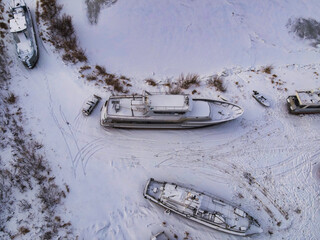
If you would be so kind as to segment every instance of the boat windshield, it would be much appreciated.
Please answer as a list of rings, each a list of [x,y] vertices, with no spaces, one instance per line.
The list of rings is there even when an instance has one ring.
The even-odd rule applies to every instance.
[[[28,39],[28,35],[27,31],[22,31],[20,32],[14,32],[13,35],[14,39],[16,42],[17,43],[21,43],[29,41]]]

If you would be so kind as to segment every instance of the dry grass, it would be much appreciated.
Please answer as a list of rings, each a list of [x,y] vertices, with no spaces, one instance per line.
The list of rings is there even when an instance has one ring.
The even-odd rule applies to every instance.
[[[72,17],[66,14],[61,15],[62,5],[57,4],[57,0],[40,0],[40,4],[37,3],[36,16],[37,21],[43,20],[47,28],[50,41],[56,49],[63,49],[64,51],[62,58],[65,62],[69,62],[74,64],[80,62],[86,62],[87,58],[83,49],[79,47],[78,42],[75,31],[72,21]]]
[[[0,22],[0,28],[3,29],[8,30],[8,25],[6,23],[2,22]]]
[[[269,66],[262,67],[261,70],[263,73],[270,74],[272,73],[273,67],[272,65],[267,65]]]
[[[182,89],[181,88],[178,84],[174,83],[170,85],[169,86],[169,93],[172,94],[177,95],[175,94],[180,94],[182,93]]]
[[[30,232],[30,230],[28,228],[24,227],[20,227],[19,229],[19,233],[24,235]]]
[[[63,61],[75,64],[79,62],[87,62],[87,57],[84,50],[79,47],[78,41],[72,21],[72,17],[66,14],[61,14],[62,6],[57,3],[57,0],[40,0],[40,5],[37,1],[37,7],[36,14],[38,25],[40,20],[44,21],[44,25],[47,26],[48,33],[50,41],[56,49],[64,51],[62,57]],[[93,67],[86,65],[80,67],[79,72],[83,78],[85,78],[89,81],[97,81],[96,84],[105,83],[109,86],[113,87],[114,92],[128,93],[128,88],[132,85],[128,83],[130,79],[122,75],[119,77],[113,74],[108,73],[104,67],[100,65],[96,65]],[[82,72],[90,70],[86,75]]]
[[[150,78],[148,78],[144,80],[148,85],[153,86],[157,86],[157,84],[154,79]]]
[[[109,77],[105,78],[105,82],[108,86],[112,86],[114,90],[114,91],[122,93],[126,93],[129,91],[124,88],[124,84],[121,84],[121,81],[113,74],[108,74],[108,76]]]
[[[81,77],[85,78],[89,81],[96,81],[96,84],[100,84],[104,83],[108,86],[112,87],[111,91],[112,90],[116,92],[122,93],[126,93],[128,92],[128,88],[131,87],[130,80],[129,78],[122,75],[120,77],[114,74],[108,73],[106,70],[106,68],[100,65],[96,65],[92,67],[88,65],[83,65],[85,66],[80,67],[79,73],[81,73]]]
[[[71,16],[64,14],[60,17],[54,18],[51,22],[51,24],[50,29],[61,37],[67,39],[65,40],[70,40],[74,35],[75,31],[73,25]]]
[[[8,104],[15,104],[17,100],[17,97],[12,93],[10,93],[6,99],[5,99]]]
[[[177,80],[177,82],[182,89],[189,89],[192,85],[199,86],[200,84],[199,75],[194,73],[188,73],[185,77],[184,74],[181,74]]]
[[[207,80],[207,85],[210,87],[215,87],[217,91],[224,92],[226,92],[226,87],[224,86],[223,77],[216,75],[214,75]]]
[[[86,78],[88,81],[92,81],[97,80],[97,77],[94,75],[87,75]]]
[[[83,65],[85,66],[80,67],[80,71],[83,71],[91,69],[91,67],[87,65]]]
[[[103,76],[107,75],[107,73],[105,67],[98,65],[96,65],[95,68],[97,72],[97,74]]]

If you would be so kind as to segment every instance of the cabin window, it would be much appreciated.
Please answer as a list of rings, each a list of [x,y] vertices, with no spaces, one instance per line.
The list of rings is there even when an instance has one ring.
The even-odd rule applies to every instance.
[[[183,112],[172,112],[158,111],[154,111],[155,114],[162,114],[177,115],[181,115],[185,113]]]
[[[16,43],[20,43],[20,40],[17,33],[15,33],[17,32],[13,33],[13,37]]]

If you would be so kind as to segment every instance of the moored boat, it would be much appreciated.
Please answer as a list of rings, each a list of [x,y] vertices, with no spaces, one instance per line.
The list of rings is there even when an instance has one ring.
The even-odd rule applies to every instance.
[[[144,197],[152,201],[169,210],[189,219],[209,227],[223,232],[241,236],[246,236],[263,232],[256,220],[245,212],[237,207],[225,201],[213,196],[177,185],[173,183],[169,183],[157,181],[151,178],[146,185],[143,193]]]
[[[179,94],[181,95],[174,95],[159,93],[151,93],[144,91],[142,95],[134,95],[112,96],[105,103],[101,111],[101,119],[100,123],[104,127],[133,128],[160,128],[177,129],[201,127],[208,126],[229,121],[235,119],[243,114],[243,109],[237,105],[232,103],[217,100],[193,98],[189,95]]]
[[[270,107],[271,104],[270,103],[264,96],[257,91],[253,90],[253,95],[252,93],[253,98],[254,98],[262,105],[266,107]]]
[[[287,100],[289,111],[290,113],[295,114],[305,114],[316,113],[320,113],[320,89],[315,90],[301,91],[296,91],[296,95],[288,96]]]
[[[156,234],[153,236],[152,236],[151,240],[169,240],[169,238],[165,233],[163,230],[162,232],[160,232]]]
[[[29,68],[33,68],[37,61],[39,56],[38,53],[38,49],[34,27],[30,10],[27,6],[23,0],[13,0],[13,5],[11,8],[11,13],[12,17],[10,20],[10,31],[13,35],[13,39],[14,39],[18,56],[25,66]]]

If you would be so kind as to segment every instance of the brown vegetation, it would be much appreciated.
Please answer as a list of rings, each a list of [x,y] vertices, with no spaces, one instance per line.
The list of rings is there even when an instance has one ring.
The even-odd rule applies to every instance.
[[[9,97],[5,97],[7,98],[5,99],[8,104],[12,104],[16,103],[17,97],[12,93],[11,93],[7,96]]]
[[[192,85],[199,86],[200,84],[199,75],[194,73],[188,73],[185,77],[184,74],[181,74],[177,80],[178,86],[184,89],[189,89]]]
[[[207,85],[210,87],[215,87],[217,91],[224,92],[226,92],[226,89],[224,85],[223,78],[223,77],[216,75],[214,75],[207,80]]]
[[[105,67],[98,65],[96,65],[95,68],[97,70],[97,74],[103,76],[107,75],[107,73]]]
[[[24,227],[20,227],[19,230],[20,233],[24,235],[30,232],[30,230],[28,228]]]
[[[8,25],[6,23],[2,22],[0,22],[0,28],[7,30],[8,29]]]
[[[146,78],[148,79],[145,79],[145,81],[148,85],[153,86],[157,86],[157,84],[154,79],[150,78]]]
[[[268,74],[272,74],[271,73],[273,69],[273,66],[271,65],[267,65],[269,66],[262,67],[261,71],[264,73]]]
[[[75,64],[79,62],[87,62],[87,57],[84,50],[79,46],[78,41],[72,21],[72,17],[66,14],[61,14],[62,5],[58,4],[56,0],[40,0],[40,5],[37,1],[36,17],[38,24],[42,20],[47,28],[48,39],[56,49],[63,50],[62,59],[66,62]],[[113,87],[113,91],[124,93],[128,92],[127,88],[132,85],[128,83],[130,79],[122,75],[119,77],[106,71],[105,67],[96,64],[94,68],[87,65],[81,66],[79,72],[83,78],[85,78],[89,81],[96,81],[99,83],[105,83],[109,86]],[[43,41],[45,41],[44,33],[41,33]],[[86,75],[82,72],[90,70]]]
[[[40,19],[43,20],[47,28],[50,41],[56,49],[63,49],[64,53],[62,58],[65,62],[69,62],[74,64],[80,62],[86,62],[87,58],[83,49],[79,47],[77,38],[72,21],[72,17],[66,14],[61,15],[62,5],[57,4],[57,0],[40,0],[40,6],[37,2],[36,17],[38,24]]]

